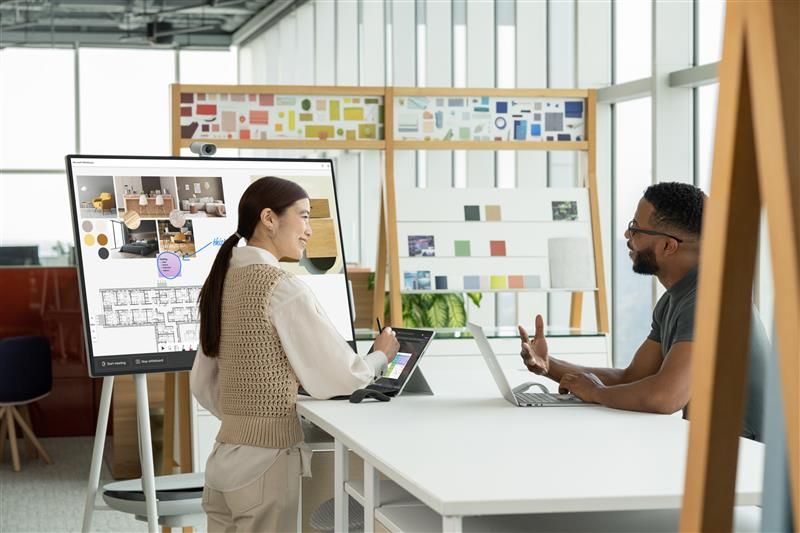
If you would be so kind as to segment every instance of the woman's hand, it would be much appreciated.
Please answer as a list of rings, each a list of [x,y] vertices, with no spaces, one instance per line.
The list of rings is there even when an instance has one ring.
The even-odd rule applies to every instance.
[[[387,356],[387,364],[391,362],[395,357],[399,349],[399,342],[397,341],[395,332],[389,327],[385,327],[377,338],[375,339],[374,346],[374,351],[381,351]]]

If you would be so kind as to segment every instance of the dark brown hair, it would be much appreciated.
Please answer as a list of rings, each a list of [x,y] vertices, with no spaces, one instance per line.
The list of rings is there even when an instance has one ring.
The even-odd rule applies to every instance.
[[[291,181],[275,177],[263,177],[250,184],[241,197],[238,208],[238,223],[236,233],[228,238],[222,245],[199,295],[200,325],[200,343],[205,354],[210,357],[218,357],[221,326],[221,309],[224,284],[233,249],[242,237],[248,240],[252,237],[263,210],[269,208],[279,216],[290,206],[299,200],[308,198],[306,191],[299,185]]]

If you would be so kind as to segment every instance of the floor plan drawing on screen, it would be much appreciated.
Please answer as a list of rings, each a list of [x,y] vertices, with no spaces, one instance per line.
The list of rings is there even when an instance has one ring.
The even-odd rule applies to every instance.
[[[158,351],[197,350],[199,323],[197,303],[201,287],[195,287],[127,288],[100,290],[104,312],[97,317],[96,326],[100,328],[118,328],[148,326],[154,326]]]

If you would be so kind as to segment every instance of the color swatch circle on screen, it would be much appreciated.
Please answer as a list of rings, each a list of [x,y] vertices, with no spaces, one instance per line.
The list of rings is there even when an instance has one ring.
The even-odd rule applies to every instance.
[[[107,225],[106,221],[95,221],[94,226],[95,230],[99,232],[106,232],[107,230]]]
[[[94,235],[90,234],[86,234],[83,239],[85,244],[88,246],[93,246],[95,243],[95,239]]]
[[[92,222],[88,220],[84,220],[82,224],[82,228],[85,232],[89,232],[93,230],[93,226]]]
[[[97,243],[102,246],[104,246],[109,243],[108,242],[108,237],[104,234],[102,233],[97,236]]]
[[[100,248],[98,252],[99,257],[104,260],[108,258],[109,256],[109,250],[106,248]]]

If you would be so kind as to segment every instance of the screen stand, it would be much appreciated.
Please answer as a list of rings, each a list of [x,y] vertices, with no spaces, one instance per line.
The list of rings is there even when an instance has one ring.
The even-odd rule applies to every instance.
[[[429,384],[424,375],[420,366],[418,366],[411,375],[403,390],[403,394],[411,394],[432,395],[434,394]]]
[[[140,460],[143,487],[146,503],[148,529],[149,533],[157,533],[158,525],[157,505],[155,491],[155,481],[151,433],[149,415],[149,407],[146,374],[134,374],[136,397]],[[110,411],[114,376],[104,377],[93,450],[89,480],[85,504],[82,529],[82,533],[89,533],[94,510],[111,510],[108,506],[102,505],[98,506],[96,502],[108,420]]]

